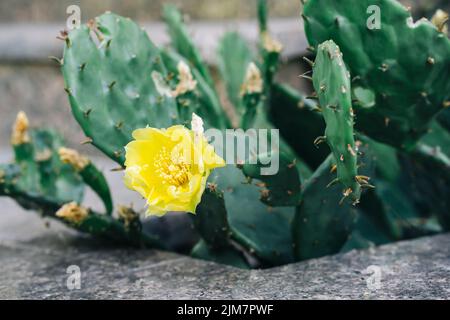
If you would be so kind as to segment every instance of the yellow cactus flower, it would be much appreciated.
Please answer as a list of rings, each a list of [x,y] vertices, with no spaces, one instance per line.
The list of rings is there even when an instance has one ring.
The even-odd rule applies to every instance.
[[[205,188],[207,179],[211,171],[215,168],[225,166],[224,160],[216,154],[213,148],[203,135],[203,128],[201,119],[194,114],[192,124],[193,131],[181,125],[176,125],[163,130],[149,127],[135,130],[132,135],[134,139],[126,147],[125,175],[124,182],[127,187],[140,193],[147,201],[147,212],[151,215],[162,215],[170,211],[183,211],[195,214],[195,210],[200,201]]]

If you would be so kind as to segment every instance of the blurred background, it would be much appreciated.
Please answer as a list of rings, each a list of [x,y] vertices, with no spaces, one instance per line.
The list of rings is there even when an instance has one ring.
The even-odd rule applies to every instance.
[[[93,148],[78,144],[85,138],[71,115],[60,70],[56,63],[47,58],[51,56],[62,57],[63,43],[55,37],[65,28],[67,16],[66,9],[69,5],[78,5],[81,9],[82,24],[108,10],[136,20],[145,27],[153,41],[160,45],[168,42],[160,17],[162,6],[166,3],[173,3],[180,7],[185,14],[195,39],[207,61],[214,65],[215,48],[218,37],[226,30],[236,29],[243,33],[249,40],[256,41],[256,0],[136,0],[132,1],[106,0],[99,1],[49,0],[0,0],[0,160],[5,160],[9,146],[10,127],[18,110],[27,111],[33,125],[54,127],[63,133],[69,145],[95,155]],[[300,17],[301,7],[301,0],[270,0],[271,30],[285,45],[284,58],[287,62],[279,75],[294,86],[300,88],[306,86],[297,76],[303,71],[300,58],[307,46]],[[425,16],[430,17],[437,7],[450,9],[450,0],[402,0],[405,5],[410,6],[415,18]]]

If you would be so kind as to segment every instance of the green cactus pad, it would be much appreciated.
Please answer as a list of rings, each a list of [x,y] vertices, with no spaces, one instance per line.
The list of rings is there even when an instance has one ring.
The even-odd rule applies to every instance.
[[[450,230],[450,210],[449,212],[450,203],[448,195],[450,190],[450,158],[441,152],[438,148],[433,148],[425,145],[421,145],[409,156],[401,158],[401,164],[407,176],[403,181],[407,188],[408,193],[422,213],[429,217],[437,217],[444,230]]]
[[[225,84],[229,101],[233,104],[240,117],[245,113],[245,105],[242,99],[241,93],[241,89],[245,76],[248,65],[253,60],[253,55],[245,40],[236,32],[228,32],[219,40],[218,49],[218,66],[222,79]]]
[[[176,101],[159,93],[155,84],[152,79],[152,72],[159,72],[163,78],[168,76],[158,50],[149,39],[145,31],[129,19],[110,13],[106,13],[96,19],[96,28],[97,40],[91,36],[91,29],[87,26],[83,26],[70,32],[67,39],[64,54],[63,73],[69,98],[73,113],[86,135],[92,139],[92,143],[111,158],[123,166],[124,160],[124,147],[131,139],[131,134],[135,129],[150,126],[160,128],[166,128],[179,122]]]
[[[360,197],[361,189],[360,185],[357,180],[357,149],[355,145],[353,126],[354,123],[351,102],[351,94],[350,75],[342,58],[342,54],[338,46],[332,41],[326,41],[318,46],[316,59],[313,68],[313,83],[317,93],[322,113],[326,123],[325,135],[323,138],[327,143],[331,149],[335,159],[337,167],[337,181],[341,183],[344,187],[344,192],[351,201],[358,202]]]
[[[227,213],[222,192],[217,189],[216,185],[210,184],[205,191],[202,197],[201,201],[196,210],[196,214],[193,218],[195,227],[204,241],[207,243],[209,248],[223,248],[229,245],[230,231],[227,219]]]
[[[58,203],[62,203],[70,201],[82,201],[84,193],[84,186],[80,178],[73,168],[69,165],[63,164],[60,160],[57,151],[62,145],[62,139],[54,131],[39,129],[30,130],[30,142],[14,146],[14,150],[16,155],[15,161],[21,168],[21,172],[19,177],[15,183],[17,189],[24,193],[30,193],[34,196],[44,198],[48,201],[52,201]],[[23,150],[27,150],[26,154]]]
[[[102,172],[91,162],[79,172],[79,174],[83,180],[83,182],[91,188],[98,196],[102,201],[105,207],[106,214],[111,216],[113,209],[113,203],[111,193],[106,179]]]
[[[337,205],[342,197],[342,191],[340,187],[336,185],[327,188],[329,181],[333,180],[333,174],[329,171],[334,163],[333,157],[329,156],[317,170],[309,180],[303,185],[302,203],[297,208],[294,220],[292,226],[295,256],[297,260],[305,260],[339,252],[346,242],[353,229],[357,216],[357,211],[350,203],[345,202],[340,205]]]
[[[375,95],[375,104],[370,107],[355,106],[358,130],[379,141],[409,150],[413,149],[416,142],[426,130],[431,119],[441,110],[450,98],[450,41],[444,33],[440,32],[430,22],[423,20],[414,23],[408,10],[395,0],[339,0],[308,0],[305,5],[303,14],[307,38],[312,46],[317,47],[321,42],[331,39],[341,48],[354,80],[354,87],[360,87],[366,90],[372,90]],[[380,11],[381,24],[379,29],[368,29],[368,22],[374,12],[368,13],[369,6],[377,6]]]
[[[224,196],[228,219],[231,232],[231,238],[239,243],[251,253],[257,257],[267,266],[271,266],[285,264],[293,261],[292,250],[292,242],[290,230],[290,222],[294,213],[294,208],[272,208],[265,205],[258,199],[264,195],[260,193],[260,188],[253,184],[250,184],[241,171],[233,165],[227,165],[226,167],[217,169],[213,171],[210,177],[211,182],[217,184],[218,188],[224,192]]]
[[[260,185],[262,194],[261,201],[267,205],[276,207],[285,206],[296,206],[300,203],[301,185],[300,176],[294,159],[282,153],[283,154],[273,154],[271,155],[279,157],[279,168],[278,173],[271,175],[263,175],[260,170],[266,166],[261,164],[261,160],[266,163],[264,158],[268,156],[264,154],[258,156],[258,164],[244,164],[242,170],[245,175],[250,178],[258,180],[260,181],[256,183]]]

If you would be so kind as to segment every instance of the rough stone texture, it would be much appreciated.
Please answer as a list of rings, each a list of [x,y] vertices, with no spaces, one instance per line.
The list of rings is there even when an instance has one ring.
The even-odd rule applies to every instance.
[[[271,269],[247,271],[202,261],[171,253],[148,250],[139,251],[122,248],[113,248],[77,234],[56,223],[52,223],[49,230],[34,213],[20,210],[9,200],[1,198],[0,233],[0,298],[7,299],[217,299],[431,299],[450,299],[450,235],[444,235],[393,244],[366,251],[353,251],[346,254],[328,257]],[[80,266],[81,274],[81,290],[68,290],[66,284],[67,279],[66,268],[71,265]],[[370,275],[364,272],[371,265],[379,266],[381,270],[381,288],[375,291],[369,290],[366,281]]]

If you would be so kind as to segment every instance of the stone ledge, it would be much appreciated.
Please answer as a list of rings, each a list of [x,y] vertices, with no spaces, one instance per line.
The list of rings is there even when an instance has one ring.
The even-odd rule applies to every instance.
[[[241,299],[450,299],[450,234],[401,242],[363,251],[356,251],[265,270],[248,271],[198,260],[176,254],[151,250],[133,250],[107,247],[87,237],[83,237],[57,224],[52,224],[50,231],[39,225],[39,220],[34,213],[17,210],[13,214],[0,214],[0,230],[10,229],[9,236],[0,231],[0,262],[2,269],[0,276],[0,299]],[[66,287],[66,268],[73,264],[78,265],[82,272],[82,289],[70,291]],[[364,272],[371,265],[381,267],[381,289],[374,291],[369,290],[366,283],[369,275]],[[17,228],[18,221],[12,216],[22,216],[22,228]],[[22,214],[28,214],[26,220]],[[14,229],[19,233],[14,236]]]

